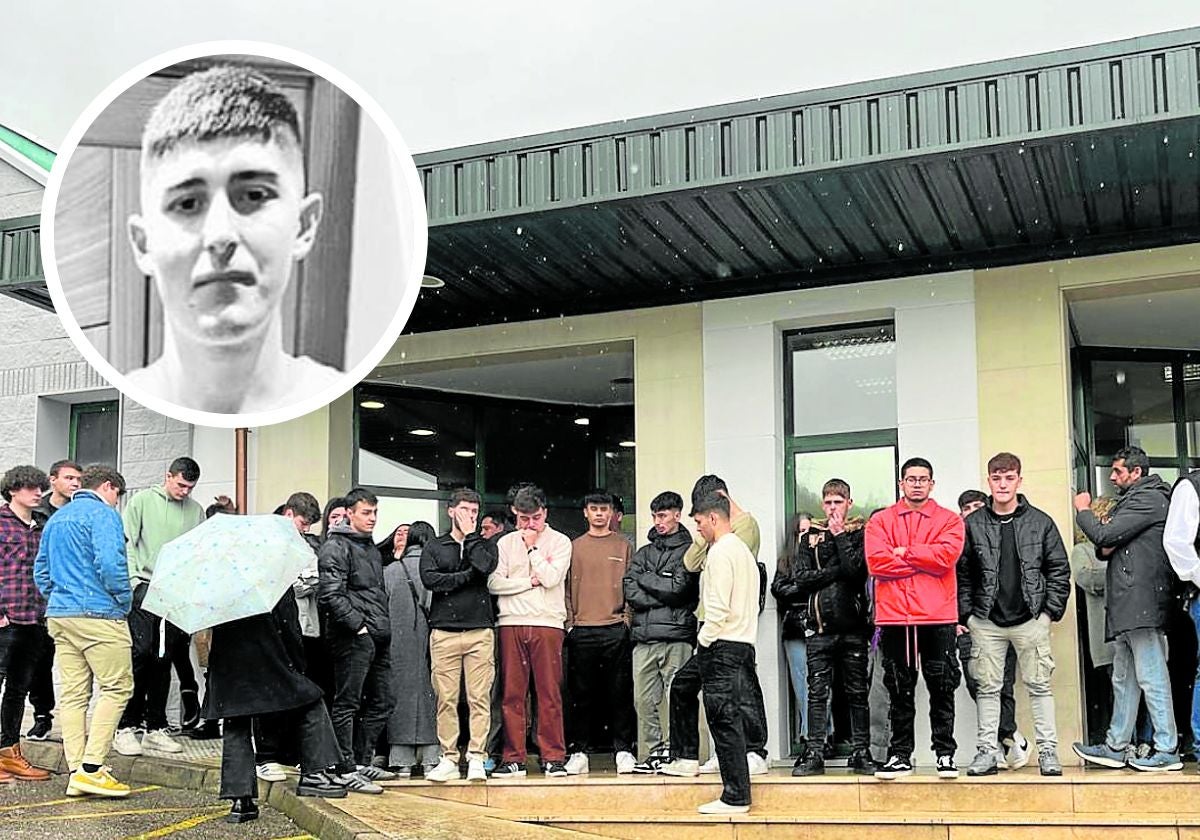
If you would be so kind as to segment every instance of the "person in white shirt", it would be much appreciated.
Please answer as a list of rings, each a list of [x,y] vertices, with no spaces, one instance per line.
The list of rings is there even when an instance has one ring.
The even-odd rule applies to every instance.
[[[1182,581],[1190,583],[1195,587],[1200,586],[1200,470],[1196,470],[1178,480],[1172,490],[1163,538],[1163,545],[1173,569]],[[1198,677],[1193,692],[1191,728],[1197,741],[1200,741],[1200,666],[1198,666]],[[1197,634],[1200,639],[1200,600],[1194,588],[1188,606],[1188,612],[1196,627]]]
[[[705,621],[699,630],[697,655],[706,715],[716,746],[723,786],[721,797],[698,808],[701,814],[729,814],[749,812],[751,793],[744,715],[740,712],[740,701],[755,678],[755,640],[757,635],[759,578],[756,560],[743,541],[731,531],[729,499],[713,492],[696,501],[691,514],[709,548],[700,584]],[[672,754],[677,758],[659,770],[667,775],[694,776],[698,771],[698,762],[692,757],[697,753],[698,703],[693,693],[673,693],[670,713]]]

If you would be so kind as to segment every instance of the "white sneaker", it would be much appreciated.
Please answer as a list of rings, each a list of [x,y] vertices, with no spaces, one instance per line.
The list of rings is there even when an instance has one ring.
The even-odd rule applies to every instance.
[[[1026,766],[1030,759],[1030,745],[1027,739],[1019,731],[1013,733],[1012,743],[1007,745],[1005,760],[1005,769],[1012,770],[1017,770]]]
[[[487,776],[482,759],[473,758],[468,761],[467,781],[487,781]]]
[[[179,753],[183,752],[183,747],[172,738],[165,729],[161,730],[148,731],[143,737],[142,742],[142,748],[165,753]]]
[[[747,759],[749,774],[752,776],[769,774],[770,768],[767,760],[756,752],[748,752]]]
[[[587,754],[582,752],[578,752],[571,755],[568,759],[565,765],[566,771],[568,775],[583,775],[589,773],[589,758]]]
[[[632,774],[637,763],[634,755],[627,751],[621,751],[616,753],[616,772],[619,774]]]
[[[444,782],[452,780],[462,779],[457,762],[447,757],[443,757],[435,768],[425,774],[425,780],[433,782]]]
[[[693,759],[684,759],[680,758],[669,762],[663,763],[658,769],[659,774],[677,777],[695,777],[699,775],[701,771],[698,761]]]
[[[273,762],[264,763],[256,765],[256,775],[258,779],[269,782],[282,782],[288,779],[282,766]]]
[[[704,815],[721,815],[744,814],[749,812],[749,805],[729,805],[719,799],[699,806],[697,812]]]
[[[135,729],[131,728],[126,728],[118,731],[115,736],[113,742],[113,748],[120,754],[126,756],[139,756],[143,754],[143,748]]]
[[[717,755],[714,753],[707,762],[699,766],[699,774],[716,774],[720,773],[719,761]]]

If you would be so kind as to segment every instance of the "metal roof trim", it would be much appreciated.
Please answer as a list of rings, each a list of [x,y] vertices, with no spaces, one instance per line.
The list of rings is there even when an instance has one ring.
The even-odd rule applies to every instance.
[[[55,158],[55,153],[45,145],[31,138],[26,134],[0,124],[0,159],[17,169],[43,186],[47,183],[49,172]]]

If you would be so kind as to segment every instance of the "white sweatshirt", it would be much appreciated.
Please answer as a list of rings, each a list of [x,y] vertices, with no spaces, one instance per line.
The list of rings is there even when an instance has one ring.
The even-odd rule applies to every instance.
[[[746,544],[736,535],[730,532],[709,546],[700,582],[704,621],[698,635],[698,643],[705,648],[718,640],[755,644],[757,635],[759,579],[756,561]]]

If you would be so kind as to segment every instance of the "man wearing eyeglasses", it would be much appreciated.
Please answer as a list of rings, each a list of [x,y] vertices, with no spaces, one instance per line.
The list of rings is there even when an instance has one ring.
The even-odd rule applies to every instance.
[[[932,464],[924,458],[911,458],[902,465],[899,486],[903,496],[897,503],[872,517],[866,529],[865,547],[869,572],[875,577],[875,623],[881,630],[879,646],[884,658],[885,681],[890,697],[891,742],[888,761],[875,774],[877,778],[892,779],[913,774],[911,757],[914,747],[915,695],[918,659],[930,697],[930,720],[938,777],[955,779],[959,772],[954,760],[954,694],[961,678],[955,638],[958,618],[956,565],[964,544],[964,525],[958,514],[937,504],[930,496],[934,487]]]

